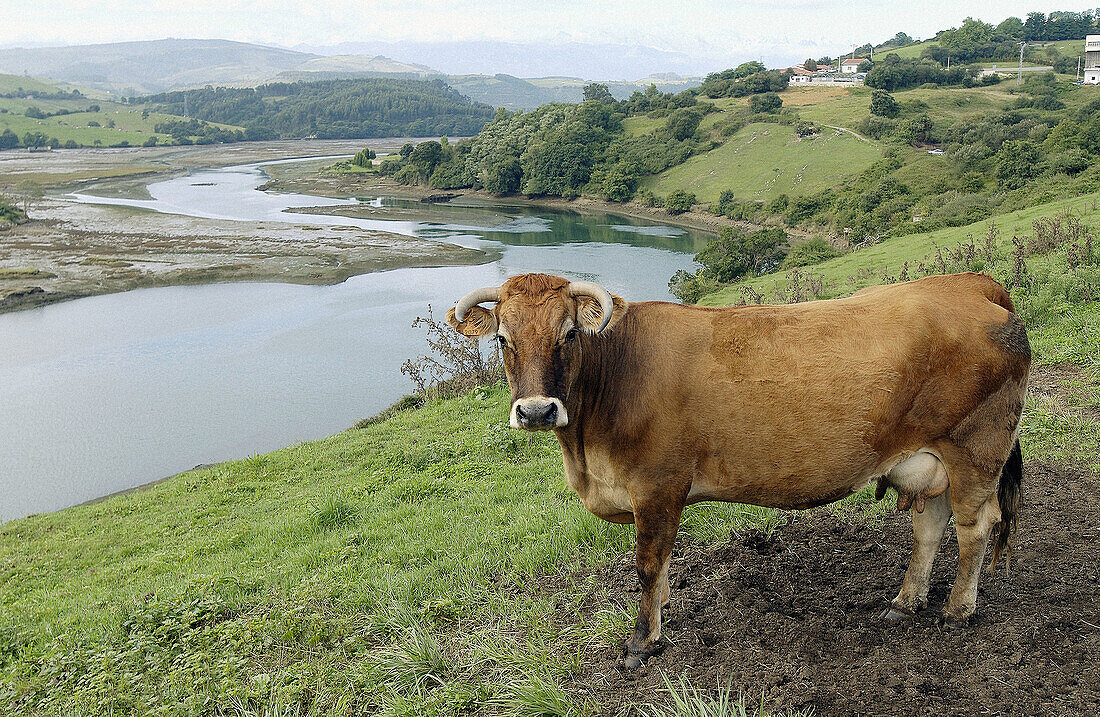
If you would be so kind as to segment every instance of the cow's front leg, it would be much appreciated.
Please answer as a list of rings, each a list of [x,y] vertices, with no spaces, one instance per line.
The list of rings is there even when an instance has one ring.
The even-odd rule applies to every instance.
[[[635,502],[634,511],[637,532],[636,555],[636,566],[641,592],[636,626],[632,635],[626,643],[625,667],[632,669],[638,668],[656,651],[661,634],[662,608],[670,599],[668,580],[669,561],[679,525],[684,500],[663,496]]]

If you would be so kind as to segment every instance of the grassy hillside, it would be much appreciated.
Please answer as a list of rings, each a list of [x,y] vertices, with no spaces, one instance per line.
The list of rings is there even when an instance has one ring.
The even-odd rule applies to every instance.
[[[694,192],[700,202],[716,201],[721,191],[731,188],[739,198],[767,200],[779,194],[811,194],[859,173],[882,154],[877,144],[859,140],[849,134],[827,131],[815,137],[799,139],[790,126],[756,123],[744,127],[719,147],[646,180],[642,185],[660,196],[678,189]]]
[[[0,94],[4,94],[15,93],[23,91],[32,92],[53,93],[60,89],[56,84],[30,77],[18,75],[0,73]]]
[[[920,102],[928,108],[921,108],[934,120],[949,120],[994,109],[1000,109],[1009,105],[1015,97],[1008,92],[1010,86],[1006,84],[984,88],[953,88],[917,89],[895,92],[894,97],[900,103]],[[799,115],[814,122],[856,128],[862,118],[868,115],[871,92],[870,88],[856,88],[848,91],[848,95],[838,96],[827,101],[798,106]]]
[[[594,644],[611,653],[630,626],[634,596],[614,593],[579,568],[618,559],[632,547],[633,528],[607,524],[589,515],[563,483],[560,452],[552,436],[521,434],[506,428],[507,392],[496,385],[396,413],[329,438],[187,473],[145,490],[0,526],[0,703],[16,714],[464,715],[469,714],[590,715],[577,655]],[[1065,247],[1027,259],[1033,283],[1012,292],[1027,317],[1038,363],[1100,368],[1100,303],[1062,297],[1066,277],[1089,278],[1065,267]],[[1022,433],[1027,461],[1066,461],[1100,473],[1100,431],[1093,419],[1100,395],[1094,373],[1084,372],[1068,405],[1048,396],[1028,404]],[[896,276],[900,262],[988,228],[981,224],[946,232],[899,238],[802,271],[826,277],[823,295],[839,295],[882,280],[883,264]],[[773,529],[785,519],[774,511],[730,505],[699,505],[688,511],[686,533],[704,541],[723,540],[731,529]],[[995,270],[1011,265],[1004,241],[1036,218],[1072,209],[1090,224],[1100,221],[1099,193],[1018,213],[1002,220]],[[871,520],[888,508],[863,491],[839,507],[853,520]],[[761,293],[793,276],[780,273],[753,280]],[[738,303],[739,292],[725,291],[706,303]],[[668,698],[656,693],[636,696],[640,703]],[[737,685],[753,695],[762,685]]]
[[[521,435],[507,427],[507,392],[490,387],[325,439],[187,474],[137,493],[3,525],[0,534],[0,702],[23,714],[143,713],[169,703],[173,714],[301,709],[301,714],[460,714],[489,700],[531,710],[547,697],[565,700],[555,683],[570,673],[572,647],[584,641],[621,639],[631,618],[626,609],[584,614],[583,622],[561,626],[562,600],[532,589],[531,577],[598,563],[631,549],[634,529],[596,520],[563,485],[560,452],[552,435]],[[731,527],[765,523],[772,512],[734,506],[711,506],[692,510],[686,529],[703,538],[723,537]],[[577,584],[567,602],[601,587]]]
[[[155,112],[143,114],[143,108],[97,100],[56,100],[0,98],[0,132],[7,128],[21,137],[28,132],[40,132],[48,137],[57,138],[62,144],[71,140],[82,146],[116,146],[124,142],[132,146],[140,146],[154,135],[160,145],[173,143],[171,135],[155,132],[156,123],[182,120],[177,116]],[[74,113],[41,119],[28,118],[25,113],[33,105],[48,114],[65,109]],[[100,112],[85,111],[91,105],[99,105]],[[88,126],[93,122],[100,126]],[[235,129],[227,125],[218,126]]]

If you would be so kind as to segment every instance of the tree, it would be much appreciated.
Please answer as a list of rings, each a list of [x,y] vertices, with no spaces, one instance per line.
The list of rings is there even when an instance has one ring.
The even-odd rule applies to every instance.
[[[419,174],[426,180],[432,173],[442,158],[443,153],[441,143],[436,141],[427,141],[416,145],[408,157],[408,161],[411,166],[415,167]]]
[[[1024,23],[1019,17],[1008,17],[995,27],[998,32],[1013,38],[1022,38],[1024,34]]]
[[[1027,15],[1026,21],[1023,24],[1023,38],[1028,41],[1041,40],[1046,38],[1046,15],[1041,12],[1032,12]]]
[[[677,190],[672,192],[666,197],[665,204],[666,211],[672,215],[681,214],[690,211],[696,199],[694,193],[689,193],[682,190]]]
[[[733,282],[747,274],[757,275],[775,269],[783,259],[787,238],[783,230],[775,228],[746,232],[724,226],[717,237],[711,240],[701,252],[695,256],[695,261],[703,267],[702,271],[721,283]]]
[[[750,62],[743,63],[733,70],[732,77],[736,79],[747,77],[750,75],[766,71],[766,67],[762,62],[756,61],[748,61]]]
[[[28,132],[23,135],[22,142],[23,146],[30,148],[45,147],[50,139],[44,134],[40,132]]]
[[[812,72],[818,70],[818,63],[812,58],[807,58],[803,64],[803,68],[808,71]]]
[[[896,35],[884,44],[887,45],[897,47],[902,47],[914,43],[916,40],[904,32],[898,32]]]
[[[870,60],[864,59],[857,67],[857,73],[865,73],[869,72],[873,65]]]
[[[872,97],[870,105],[870,110],[871,114],[882,117],[893,118],[899,114],[900,109],[899,105],[892,95],[884,90],[876,89],[872,91]]]
[[[995,176],[1002,187],[1009,189],[1015,189],[1024,185],[1028,180],[1041,172],[1041,166],[1042,154],[1038,146],[1030,142],[1021,140],[1011,140],[1005,142],[995,156],[996,164]]]
[[[0,150],[15,148],[19,146],[19,139],[17,135],[9,129],[7,127],[0,135]]]
[[[522,165],[517,157],[510,157],[491,167],[485,182],[485,189],[491,193],[499,195],[514,194],[520,190],[522,177]]]
[[[594,82],[585,86],[583,92],[583,101],[594,101],[604,103],[613,103],[615,100],[606,84]]]
[[[771,113],[777,111],[782,105],[782,99],[776,92],[769,92],[750,96],[749,104],[750,108],[754,113]]]
[[[375,151],[369,148],[365,148],[356,153],[352,160],[352,165],[368,168],[372,166],[371,160],[375,159],[377,155]]]

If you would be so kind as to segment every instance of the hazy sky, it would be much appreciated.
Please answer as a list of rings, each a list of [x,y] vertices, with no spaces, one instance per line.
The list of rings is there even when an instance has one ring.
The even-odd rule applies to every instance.
[[[303,0],[49,0],[4,0],[3,46],[77,44],[164,38],[217,38],[290,46],[302,43],[317,45],[374,40],[443,40],[568,41],[629,43],[716,57],[785,56],[798,59],[810,55],[839,54],[852,45],[885,40],[900,30],[922,39],[971,15],[995,23],[1012,14],[1023,18],[1028,11],[1081,10],[1070,3],[1037,1],[969,2],[930,0],[903,2],[872,2],[865,0],[708,1],[704,0],[516,0],[361,0],[357,2]]]

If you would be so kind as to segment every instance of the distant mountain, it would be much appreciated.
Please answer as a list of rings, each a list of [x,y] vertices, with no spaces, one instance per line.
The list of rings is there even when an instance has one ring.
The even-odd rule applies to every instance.
[[[365,41],[328,46],[300,45],[296,49],[322,55],[343,54],[378,54],[436,68],[450,75],[493,75],[501,73],[516,77],[536,77],[563,76],[605,80],[634,80],[657,73],[676,73],[686,75],[700,75],[722,68],[714,66],[714,59],[694,57],[685,53],[666,51],[639,45],[580,43],[512,43],[496,41],[424,42],[405,41],[396,42]]]
[[[222,40],[165,39],[161,40],[61,47],[12,48],[0,50],[0,72],[60,80],[121,95],[144,94],[178,88],[199,87],[206,85],[253,85],[281,77],[281,73],[295,71],[315,71],[347,73],[352,72],[391,76],[422,77],[433,73],[429,68],[397,62],[383,57],[328,57],[293,50]]]
[[[529,109],[551,102],[580,102],[584,85],[592,81],[605,82],[616,97],[623,98],[653,82],[663,92],[676,92],[699,85],[702,79],[680,75],[702,63],[685,55],[641,46],[571,43],[548,45],[491,42],[417,43],[352,43],[318,48],[313,52],[222,40],[165,39],[161,40],[75,46],[0,49],[0,73],[51,79],[124,97],[208,86],[250,87],[270,82],[307,82],[323,80],[378,78],[401,79],[441,79],[472,100],[510,109]],[[432,67],[456,68],[445,75]]]

